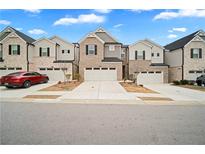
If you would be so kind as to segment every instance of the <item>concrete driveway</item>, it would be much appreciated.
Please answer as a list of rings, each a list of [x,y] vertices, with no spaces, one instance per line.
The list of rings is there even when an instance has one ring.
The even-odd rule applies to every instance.
[[[123,100],[135,100],[137,99],[136,96],[130,94],[116,81],[85,81],[78,87],[72,91],[65,94],[60,98],[63,99],[98,99]]]
[[[146,87],[152,90],[156,91],[165,96],[177,101],[205,101],[205,92],[194,90],[186,88],[179,87],[167,84],[155,84],[151,85],[151,84],[149,85],[143,85]]]
[[[54,84],[56,84],[56,82],[47,82],[49,83],[42,84],[38,84],[34,85],[29,88],[15,88],[9,89],[3,86],[0,86],[0,98],[21,98],[27,95],[33,94],[34,93],[39,90],[50,86]]]

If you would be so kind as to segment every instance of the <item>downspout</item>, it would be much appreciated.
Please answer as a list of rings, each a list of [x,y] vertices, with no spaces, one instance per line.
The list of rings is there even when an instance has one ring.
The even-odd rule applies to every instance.
[[[29,43],[27,43],[27,58],[26,56],[27,60],[27,73],[29,70],[29,55],[28,57],[29,52],[28,51],[29,47]]]
[[[55,49],[55,59],[57,62],[57,44],[56,42]]]
[[[182,80],[184,80],[184,48],[182,48]]]

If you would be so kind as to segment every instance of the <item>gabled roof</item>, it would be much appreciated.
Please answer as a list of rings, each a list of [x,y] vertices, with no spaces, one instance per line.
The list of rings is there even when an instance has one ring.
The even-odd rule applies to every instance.
[[[100,28],[102,27],[98,28],[95,32],[96,35],[106,43],[120,43],[118,41],[107,32],[102,28]]]
[[[7,36],[13,31],[14,32],[25,41],[28,43],[32,44],[32,43],[36,40],[19,31],[9,26],[7,27],[1,32],[0,37],[0,42],[2,40]],[[10,30],[12,31],[7,31]]]
[[[158,46],[160,48],[164,49],[164,47],[153,41],[149,39],[144,39],[145,42],[151,45]]]
[[[72,43],[71,43],[68,41],[56,35],[53,36],[49,39],[53,41],[54,38],[56,38],[62,41],[71,45],[75,45]],[[55,41],[54,40],[54,42],[55,42]]]
[[[43,37],[39,39],[32,43],[34,44],[40,41],[45,40],[51,43],[56,44],[58,44],[52,40],[51,40],[47,38]]]
[[[165,46],[164,45],[165,49],[172,51],[177,49],[182,48],[195,37],[198,33],[203,32],[202,30],[199,30],[189,35],[175,41]],[[202,37],[203,39],[203,36]]]

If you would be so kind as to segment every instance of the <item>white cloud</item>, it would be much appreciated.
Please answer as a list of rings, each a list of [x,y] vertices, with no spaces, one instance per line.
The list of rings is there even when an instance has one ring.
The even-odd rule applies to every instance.
[[[178,36],[174,34],[169,34],[167,37],[171,39],[177,38]]]
[[[39,35],[43,34],[47,34],[44,30],[40,29],[33,29],[28,31],[30,34]]]
[[[134,12],[139,13],[146,11],[151,11],[153,9],[131,9],[130,11]]]
[[[161,12],[161,13],[156,15],[154,18],[154,20],[163,19],[169,19],[183,17],[205,17],[205,9],[203,10],[197,10],[191,9],[193,10],[180,10],[176,12],[172,11]]]
[[[10,25],[12,23],[10,21],[6,20],[0,20],[0,24],[5,25]]]
[[[41,10],[39,9],[24,9],[24,11],[36,14],[41,12]]]
[[[23,28],[18,27],[20,28],[16,27],[18,28],[14,28],[19,31],[23,30]]]
[[[80,23],[101,23],[105,21],[105,17],[103,16],[99,16],[92,13],[93,14],[84,14],[80,15],[76,18],[70,17],[61,18],[53,23],[55,24],[53,25],[68,25]]]
[[[96,9],[93,11],[100,13],[106,14],[111,12],[113,10],[109,9]]]
[[[171,30],[181,32],[186,32],[187,30],[188,29],[184,27],[180,27],[178,28],[174,28]]]
[[[167,31],[171,33],[176,32],[186,32],[187,30],[187,28],[183,27],[176,27],[178,28],[173,28],[170,30]]]
[[[123,26],[123,24],[117,24],[112,27],[117,28]]]

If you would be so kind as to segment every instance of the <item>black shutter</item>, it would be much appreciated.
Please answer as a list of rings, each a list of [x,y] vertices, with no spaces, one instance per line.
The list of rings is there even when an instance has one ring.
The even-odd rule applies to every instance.
[[[48,46],[47,51],[47,55],[49,58],[50,54],[50,48]]]
[[[88,55],[88,45],[86,45],[86,55]]]
[[[135,51],[135,60],[137,60],[138,53],[139,52]]]
[[[97,45],[95,45],[95,55],[97,55]]]
[[[193,49],[191,49],[191,52],[190,55],[191,53],[190,57],[193,58]]]
[[[20,45],[17,45],[17,54],[20,55]]]
[[[11,45],[9,45],[9,55],[11,55]]]
[[[42,54],[42,48],[40,46],[39,51],[39,55],[41,58]]]
[[[199,52],[199,58],[202,58],[202,49],[200,47]]]
[[[143,51],[143,60],[145,60],[145,51]]]

